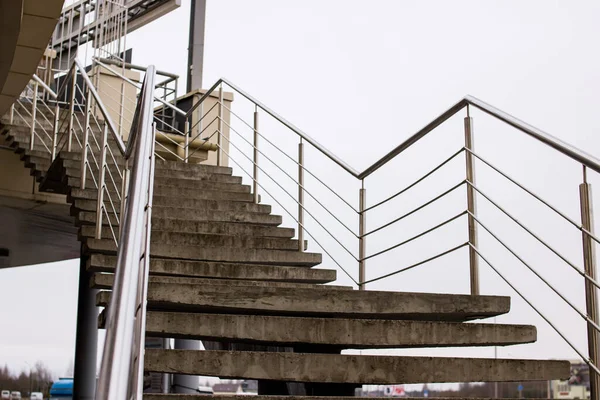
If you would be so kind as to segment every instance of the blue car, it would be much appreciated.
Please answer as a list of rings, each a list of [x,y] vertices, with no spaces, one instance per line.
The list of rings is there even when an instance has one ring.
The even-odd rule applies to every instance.
[[[73,378],[59,378],[59,380],[54,382],[50,390],[50,400],[56,399],[59,400],[71,400],[73,395]]]

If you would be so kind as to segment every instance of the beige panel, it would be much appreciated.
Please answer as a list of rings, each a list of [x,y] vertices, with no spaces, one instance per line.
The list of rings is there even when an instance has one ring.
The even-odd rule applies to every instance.
[[[17,44],[17,45],[22,46],[37,48],[43,51],[48,45],[50,37],[57,23],[57,19],[46,18],[37,16],[27,15],[23,15],[21,26],[21,30]]]
[[[31,78],[31,75],[26,75],[17,73],[10,71],[9,73],[3,89],[2,94],[16,97],[19,96],[23,89],[27,84]]]
[[[17,46],[15,50],[13,61],[9,71],[31,74],[35,71],[36,66],[38,65],[42,55],[39,49],[35,49],[21,46]]]
[[[40,16],[56,19],[60,16],[60,12],[63,6],[64,0],[25,0],[23,4],[23,13],[31,15]]]

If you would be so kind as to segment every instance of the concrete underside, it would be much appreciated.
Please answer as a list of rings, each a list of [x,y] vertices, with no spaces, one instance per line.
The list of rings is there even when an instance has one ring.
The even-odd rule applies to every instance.
[[[7,251],[9,256],[0,258],[0,267],[9,267],[22,266],[66,260],[80,257],[80,244],[77,239],[77,230],[68,212],[68,205],[63,205],[31,200],[0,196],[0,248],[5,255]]]
[[[188,351],[147,349],[145,356],[145,370],[153,372],[161,372],[196,375],[214,375],[224,378],[235,378],[276,380],[292,382],[317,382],[340,383],[384,384],[462,382],[467,378],[471,382],[518,381],[567,379],[570,374],[570,363],[566,361],[486,359],[425,357],[377,356],[365,356],[326,354],[320,354],[219,351]]]

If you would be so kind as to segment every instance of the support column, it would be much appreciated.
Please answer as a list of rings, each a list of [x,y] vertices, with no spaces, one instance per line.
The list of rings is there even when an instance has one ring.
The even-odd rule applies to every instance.
[[[181,394],[197,394],[197,389],[199,385],[199,376],[183,375],[173,375],[173,392]],[[174,339],[174,349],[181,350],[200,350],[200,341],[195,340],[179,339]]]
[[[90,279],[92,274],[88,272],[86,266],[88,258],[83,256],[80,260],[77,318],[75,359],[74,368],[74,379],[73,400],[94,400],[96,384],[96,371],[97,363],[98,309],[96,306],[96,295],[98,290],[89,288]]]

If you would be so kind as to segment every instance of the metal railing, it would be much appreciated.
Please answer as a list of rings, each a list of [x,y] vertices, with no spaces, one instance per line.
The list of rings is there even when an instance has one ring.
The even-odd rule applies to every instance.
[[[151,215],[154,179],[154,147],[153,96],[155,73],[155,67],[151,66],[147,69],[141,94],[139,98],[127,146],[121,153],[126,162],[131,161],[132,169],[126,197],[121,200],[126,204],[122,216],[122,226],[118,246],[115,280],[108,310],[106,337],[95,399],[141,399],[143,391],[144,345],[145,341],[146,309],[150,251]],[[113,131],[113,139],[118,140],[118,135]]]
[[[342,272],[362,290],[367,284],[377,282],[440,259],[464,249],[468,254],[470,294],[480,294],[479,271],[481,262],[490,267],[549,324],[568,345],[589,364],[592,371],[592,392],[596,397],[599,387],[599,368],[598,335],[600,331],[596,289],[600,287],[596,278],[595,245],[600,242],[593,232],[591,189],[587,177],[588,169],[600,173],[600,160],[470,95],[462,99],[363,171],[356,170],[297,127],[243,90],[225,79],[220,79],[186,112],[179,111],[185,119],[185,130],[176,132],[186,137],[181,146],[183,156],[176,158],[190,163],[191,143],[197,139],[217,145],[217,165],[226,165],[230,162],[249,178],[256,203],[260,193],[273,200],[297,225],[298,251],[304,251],[303,238],[310,237]],[[476,151],[473,144],[475,133],[471,112],[474,108],[568,157],[583,167],[583,178],[579,189],[581,222],[576,221],[497,167]],[[512,215],[478,185],[475,176],[475,164],[489,168],[512,185],[527,194],[577,229],[581,233],[583,266],[578,266],[542,237]],[[462,131],[463,139],[448,157],[405,187],[395,190],[391,181],[387,189],[393,193],[368,205],[366,179],[372,177],[462,110],[466,111]],[[583,354],[559,328],[480,251],[479,237],[482,232],[497,241],[516,261],[522,264],[588,325],[588,357]],[[498,210],[519,229],[531,237],[583,278],[587,310],[582,311],[521,256],[477,214],[478,200]],[[367,278],[367,262],[417,241],[461,220],[466,222],[465,238],[439,251],[430,252],[418,261],[378,276]],[[367,230],[367,215],[407,193],[450,165],[458,162],[464,157],[463,175],[420,204],[399,216],[393,216],[393,211],[376,227]],[[366,242],[378,243],[390,228],[461,191],[465,192],[465,208],[406,239],[371,252]],[[313,158],[320,154],[358,184],[358,195],[353,199],[343,195],[345,188],[325,183],[332,172],[322,173],[322,168],[310,168],[307,163],[306,146],[314,150]],[[224,99],[225,89],[240,95],[250,106],[244,115],[239,104],[235,112]],[[328,206],[322,199],[327,192],[341,206]],[[351,272],[342,256],[356,263],[358,276]],[[270,119],[268,129],[258,126],[263,117]],[[296,137],[297,151],[293,149],[289,134]],[[306,176],[315,184],[314,189],[307,186]],[[268,135],[273,130],[277,135]]]

